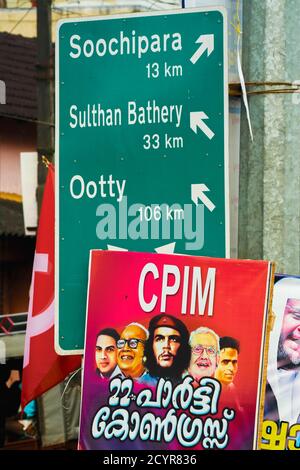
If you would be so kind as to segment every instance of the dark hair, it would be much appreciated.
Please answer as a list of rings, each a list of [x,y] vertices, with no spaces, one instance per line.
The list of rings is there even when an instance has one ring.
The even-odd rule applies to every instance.
[[[240,350],[240,345],[238,340],[232,337],[226,336],[220,338],[220,350],[224,349],[225,348],[229,348],[236,349],[239,354]]]
[[[184,323],[180,320],[170,315],[161,314],[151,318],[149,325],[149,337],[146,342],[145,347],[144,354],[146,358],[145,366],[148,370],[150,375],[154,377],[162,377],[170,379],[174,381],[178,381],[182,378],[182,373],[187,369],[190,363],[191,353],[191,349],[189,343],[189,333]],[[172,366],[168,368],[164,368],[157,364],[156,359],[154,355],[153,348],[154,332],[156,328],[161,327],[161,320],[164,316],[170,319],[170,325],[166,325],[166,327],[176,329],[180,333],[181,343],[173,362]]]
[[[115,329],[111,328],[107,328],[100,330],[97,335],[96,340],[97,342],[97,340],[100,335],[104,335],[112,337],[116,342],[120,339],[120,335],[119,334]]]

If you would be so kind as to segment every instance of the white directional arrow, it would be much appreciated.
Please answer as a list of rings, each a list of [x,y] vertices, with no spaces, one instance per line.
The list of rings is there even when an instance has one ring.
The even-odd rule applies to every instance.
[[[108,243],[107,248],[110,251],[128,251],[128,249],[121,248],[116,246],[110,245]]]
[[[158,253],[163,254],[170,254],[174,253],[176,242],[173,242],[157,248],[154,250]]]
[[[208,56],[213,52],[214,48],[214,36],[213,34],[210,34],[206,35],[202,35],[197,39],[196,44],[202,43],[201,44],[200,46],[190,59],[190,60],[194,65],[206,50],[207,52],[207,56]]]
[[[198,205],[198,199],[200,199],[203,204],[208,208],[211,213],[215,208],[216,207],[213,203],[203,192],[210,191],[205,184],[192,184],[191,187],[191,198],[193,202],[197,205]]]
[[[202,121],[209,118],[204,112],[200,111],[195,111],[197,112],[190,112],[190,126],[193,131],[197,134],[197,128],[199,127],[204,134],[211,140],[214,136],[215,135],[213,131]]]

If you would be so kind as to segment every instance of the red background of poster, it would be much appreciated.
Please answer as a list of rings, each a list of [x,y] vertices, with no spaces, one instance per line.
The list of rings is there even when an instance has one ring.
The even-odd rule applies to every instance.
[[[95,344],[97,333],[104,328],[113,327],[120,333],[125,326],[132,322],[138,322],[147,327],[151,318],[161,312],[160,306],[163,264],[177,265],[181,274],[181,283],[177,294],[167,298],[165,313],[176,316],[184,321],[190,332],[201,326],[205,326],[212,329],[220,336],[232,336],[240,341],[239,368],[234,382],[237,388],[241,404],[247,411],[250,417],[249,427],[254,429],[258,387],[261,379],[261,351],[264,332],[266,301],[270,263],[265,261],[231,260],[212,258],[138,253],[93,251],[91,260],[86,337],[84,388],[100,380],[95,373]],[[202,279],[202,288],[204,288],[208,268],[216,268],[216,277],[213,316],[207,316],[207,305],[204,316],[198,316],[196,303],[196,315],[189,315],[192,267],[201,267]],[[146,263],[154,263],[160,274],[159,279],[154,279],[152,274],[148,274],[145,281],[145,298],[148,303],[154,294],[159,297],[155,309],[149,313],[145,313],[139,304],[138,291],[140,274]],[[181,314],[184,266],[190,266],[190,277],[187,314]],[[83,410],[85,406],[85,392],[83,392]],[[172,285],[174,281],[170,275],[169,281]]]

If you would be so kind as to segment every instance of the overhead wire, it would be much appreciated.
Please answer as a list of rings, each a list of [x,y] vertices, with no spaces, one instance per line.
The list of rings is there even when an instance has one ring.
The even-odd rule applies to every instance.
[[[83,15],[77,11],[76,12],[69,9],[65,7],[58,7],[52,6],[52,11],[57,14],[64,15],[72,14],[78,16],[82,17],[83,16],[87,17],[90,15]]]
[[[25,13],[16,23],[9,32],[10,35],[15,29],[16,29],[18,25],[22,23],[22,22],[28,14],[29,12],[33,10],[33,7],[30,7]]]
[[[28,118],[24,117],[9,113],[0,112],[0,118],[9,118],[27,122],[35,123],[47,126],[53,127],[55,126],[54,122],[43,121],[36,119],[32,118]]]

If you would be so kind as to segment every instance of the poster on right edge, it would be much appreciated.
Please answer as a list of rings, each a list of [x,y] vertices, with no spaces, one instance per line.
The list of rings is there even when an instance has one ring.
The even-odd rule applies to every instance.
[[[274,327],[270,334],[267,380],[261,448],[272,450],[300,450],[300,277],[283,275],[276,275],[273,296],[273,312],[275,316]]]

